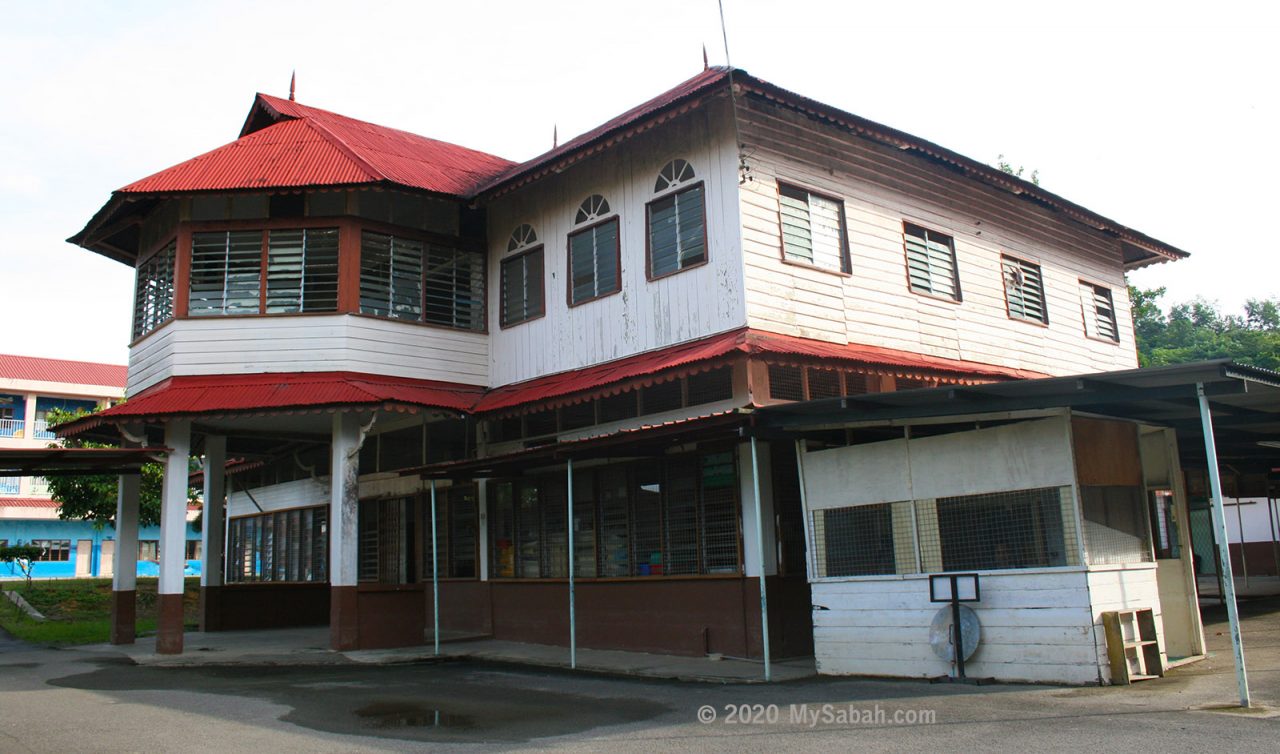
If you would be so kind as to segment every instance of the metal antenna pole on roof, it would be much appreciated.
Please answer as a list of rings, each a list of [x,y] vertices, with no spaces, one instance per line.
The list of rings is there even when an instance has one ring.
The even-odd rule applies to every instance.
[[[1197,392],[1207,459],[1211,498],[1211,507],[1215,539],[1221,562],[1219,570],[1221,575],[1222,592],[1227,608],[1241,707],[1250,708],[1250,698],[1230,555],[1217,452],[1210,409],[1203,383],[1197,383]]]
[[[737,112],[736,95],[734,85],[734,69],[731,62],[727,37],[727,30],[723,5],[723,0],[718,0],[721,28],[726,60],[727,76],[731,106],[731,117],[734,129],[735,148],[739,164],[739,181],[740,185],[752,180],[749,167],[746,162]],[[705,46],[704,48],[704,61],[705,59]]]

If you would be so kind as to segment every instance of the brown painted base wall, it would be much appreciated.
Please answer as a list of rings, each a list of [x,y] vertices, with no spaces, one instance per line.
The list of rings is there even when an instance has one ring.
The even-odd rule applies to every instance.
[[[110,642],[114,644],[134,644],[136,635],[136,590],[112,591],[110,611],[111,615]]]
[[[209,610],[205,618],[206,631],[297,627],[326,625],[329,621],[330,589],[328,583],[256,583],[252,584],[234,584],[216,587],[216,596],[205,594]]]
[[[357,587],[358,601],[358,645],[360,649],[389,648],[422,645],[425,640],[427,602],[430,598],[419,584],[398,585],[364,584]]]
[[[184,646],[184,621],[183,594],[159,594],[157,598],[158,613],[157,628],[156,652],[160,654],[181,654]]]
[[[1230,544],[1230,549],[1233,572],[1237,577],[1242,577],[1247,569],[1248,574],[1252,576],[1277,576],[1277,555],[1275,547],[1272,542],[1259,541],[1243,543],[1243,555],[1246,560],[1242,560],[1242,546],[1239,542]]]
[[[753,578],[596,582],[578,583],[576,593],[578,643],[580,647],[653,652],[697,656],[710,652],[740,657],[760,657],[762,652],[758,582]],[[493,582],[493,636],[498,639],[558,645],[568,644],[568,589],[564,582],[546,583]],[[771,646],[778,657],[812,654],[812,630],[809,621],[808,584],[800,583],[803,595],[794,583],[772,578],[767,582],[771,600]],[[795,604],[803,604],[803,615],[796,612]]]
[[[490,582],[472,581],[441,581],[440,586],[440,621],[442,635],[450,633],[478,634],[487,635],[493,632]],[[427,583],[425,595],[425,618],[429,631],[432,623],[432,601],[431,586]]]

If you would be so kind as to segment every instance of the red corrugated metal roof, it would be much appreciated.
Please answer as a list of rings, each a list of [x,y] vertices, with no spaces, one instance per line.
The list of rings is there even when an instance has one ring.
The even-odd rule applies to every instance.
[[[857,344],[838,344],[752,330],[736,330],[704,339],[636,355],[608,363],[560,373],[502,387],[489,391],[471,410],[478,412],[493,411],[595,389],[625,380],[640,378],[677,367],[722,358],[735,353],[813,358],[861,365],[887,367],[916,371],[922,370],[973,378],[1001,379],[1043,377],[1041,373]]]
[[[127,370],[126,366],[100,363],[24,356],[0,354],[0,379],[10,379],[94,385],[122,388],[126,385]]]
[[[515,166],[495,176],[476,192],[482,194],[500,188],[507,191],[610,146],[615,142],[605,137],[624,133],[633,128],[641,130],[657,125],[663,120],[646,120],[652,116],[685,100],[693,100],[699,95],[715,87],[728,77],[728,68],[716,66],[710,68],[641,104],[539,156]]]
[[[58,428],[60,434],[74,434],[107,421],[141,418],[228,413],[281,412],[333,407],[391,404],[432,407],[471,413],[490,412],[560,398],[566,403],[591,397],[612,386],[622,390],[624,383],[660,373],[665,380],[686,373],[676,368],[708,369],[737,354],[821,360],[893,373],[916,374],[923,372],[976,382],[1046,376],[1041,373],[856,344],[836,344],[752,330],[741,329],[593,366],[549,375],[487,391],[477,386],[344,372],[282,373],[173,377],[151,387],[122,404]]]
[[[0,497],[0,508],[23,508],[46,509],[55,509],[59,507],[60,503],[48,498],[12,497]]]
[[[483,388],[449,383],[343,372],[318,372],[314,373],[277,373],[242,375],[182,376],[170,378],[149,388],[122,404],[60,427],[59,432],[69,429],[74,433],[111,420],[135,418],[251,412],[284,412],[290,410],[345,406],[384,405],[419,406],[467,411],[480,396]]]
[[[119,193],[164,193],[284,187],[347,185],[384,182],[463,197],[479,185],[514,164],[500,157],[258,93],[241,139],[121,188]]]

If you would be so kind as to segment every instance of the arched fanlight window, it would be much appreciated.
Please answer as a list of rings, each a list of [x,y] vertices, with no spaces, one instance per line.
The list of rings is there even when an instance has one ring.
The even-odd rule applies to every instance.
[[[660,172],[655,184],[654,192],[658,193],[668,189],[677,187],[693,179],[695,175],[693,168],[685,159],[675,159],[665,165]]]
[[[508,252],[532,245],[537,242],[536,232],[531,224],[522,224],[515,228],[510,238],[507,249]]]
[[[610,207],[606,199],[602,196],[598,194],[593,194],[583,201],[576,214],[574,223],[577,225],[592,221],[610,213]]]

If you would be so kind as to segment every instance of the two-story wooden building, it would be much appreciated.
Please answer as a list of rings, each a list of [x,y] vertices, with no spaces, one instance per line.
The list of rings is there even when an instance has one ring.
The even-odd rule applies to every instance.
[[[762,653],[759,583],[768,584],[770,641],[775,656],[812,652],[811,608],[794,448],[749,443],[752,409],[777,402],[1135,367],[1136,357],[1124,273],[1185,253],[1030,184],[934,144],[797,95],[737,70],[712,68],[551,151],[522,164],[260,94],[237,141],[123,187],[71,241],[138,269],[127,403],[67,428],[72,432],[116,430],[128,441],[165,445],[170,451],[169,508],[183,504],[187,458],[196,453],[206,460],[206,628],[330,623],[333,648],[419,644],[432,621],[431,578],[438,568],[442,628],[552,644],[569,641],[567,576],[576,577],[576,637],[581,646],[753,657]],[[180,611],[161,621],[159,651],[181,651]],[[178,605],[181,581],[162,572],[161,598]],[[428,489],[437,485],[434,563]]]

